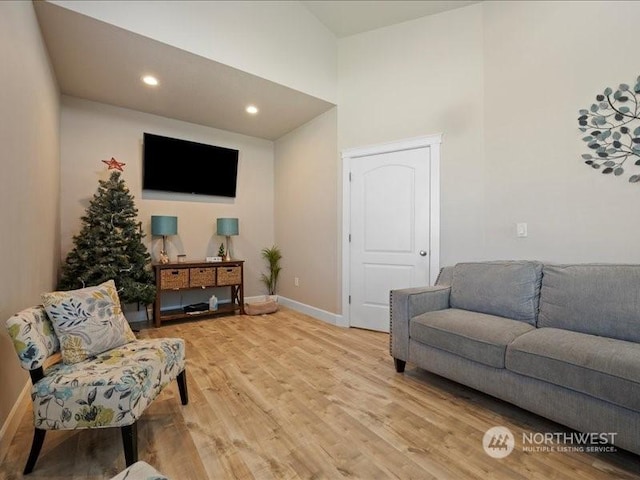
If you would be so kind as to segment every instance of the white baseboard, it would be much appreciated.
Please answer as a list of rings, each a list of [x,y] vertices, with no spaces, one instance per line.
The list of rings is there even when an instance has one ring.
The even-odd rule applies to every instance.
[[[279,295],[278,298],[278,303],[291,309],[336,326],[347,326],[342,324],[342,315],[335,314],[324,310],[295,301]]]
[[[26,399],[29,395],[31,390],[31,382],[27,381],[12,408],[0,431],[0,463],[4,460],[12,440],[17,430],[26,406]]]

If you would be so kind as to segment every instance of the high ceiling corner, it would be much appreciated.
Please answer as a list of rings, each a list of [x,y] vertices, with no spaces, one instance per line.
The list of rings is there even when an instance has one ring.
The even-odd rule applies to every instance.
[[[34,5],[40,27],[62,94],[265,139],[275,140],[335,106],[329,102],[209,59],[78,13],[51,3],[38,1]],[[142,83],[141,77],[150,73],[158,78],[159,85],[151,88]],[[249,104],[258,106],[260,111],[258,115],[248,115],[245,109]]]
[[[300,2],[331,31],[339,38],[345,37],[418,18],[436,14],[470,5],[481,1],[449,0],[442,1],[436,0],[381,0],[377,1],[357,0],[304,0]]]
[[[42,33],[62,94],[269,140],[275,140],[334,107],[333,103],[205,57],[80,13],[52,2],[34,1],[34,7]],[[301,1],[303,5],[338,37],[342,37],[424,16],[466,6],[477,1],[400,1]],[[141,78],[149,73],[157,77],[159,84],[153,88],[142,83]],[[248,115],[245,110],[249,104],[259,107],[259,115]]]

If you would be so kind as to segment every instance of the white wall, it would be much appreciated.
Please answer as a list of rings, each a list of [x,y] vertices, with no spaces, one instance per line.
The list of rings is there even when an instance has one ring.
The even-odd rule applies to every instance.
[[[384,28],[342,39],[339,43],[339,107],[338,130],[340,150],[436,133],[443,133],[441,172],[441,265],[447,265],[463,257],[480,257],[483,252],[484,161],[483,156],[483,75],[482,52],[483,40],[482,5],[473,6]]]
[[[58,91],[41,38],[31,2],[1,2],[0,7],[0,144],[0,226],[0,265],[0,318],[2,322],[18,311],[40,303],[40,294],[55,287],[59,255],[59,215],[58,211],[59,179],[59,100]],[[3,431],[7,417],[27,381],[28,375],[21,368],[9,337],[4,326],[0,331],[0,447],[3,443],[2,433],[6,432],[8,440],[12,437],[13,431]]]
[[[296,1],[97,1],[84,2],[61,0],[51,2],[66,8],[199,55],[334,103],[336,98],[336,41],[334,35],[304,7]]]
[[[249,296],[263,294],[259,278],[263,266],[259,250],[274,243],[273,197],[273,142],[124,109],[64,96],[62,100],[61,135],[61,259],[65,258],[72,245],[72,236],[78,233],[89,201],[97,190],[99,179],[107,179],[110,173],[100,160],[114,158],[125,163],[123,177],[135,200],[146,237],[145,242],[156,261],[163,241],[150,235],[150,216],[155,215],[172,215],[178,217],[178,235],[167,239],[169,257],[175,262],[177,254],[186,254],[188,260],[203,261],[205,257],[217,255],[218,247],[226,239],[215,235],[215,222],[218,217],[238,217],[240,224],[240,235],[232,238],[233,257],[245,260],[245,295]],[[150,195],[142,192],[142,139],[145,132],[231,148],[239,149],[237,197],[232,199],[174,194]],[[183,297],[182,303],[193,303],[191,298]],[[180,159],[176,159],[175,169],[181,168]]]
[[[337,149],[337,109],[334,108],[283,137],[275,143],[275,201],[276,241],[283,252],[282,269],[278,293],[290,299],[333,313],[340,313],[338,247],[339,236],[338,197],[339,159]],[[294,285],[294,277],[299,278],[299,286]]]
[[[340,149],[443,131],[441,186],[441,265],[467,260],[514,258],[531,258],[555,262],[639,262],[640,223],[634,220],[639,186],[627,183],[628,174],[617,178],[602,175],[585,166],[580,156],[586,149],[577,125],[578,109],[589,107],[597,94],[620,83],[634,83],[640,72],[633,47],[640,18],[640,2],[488,2],[342,39],[339,44],[339,143]],[[528,223],[529,237],[516,238],[516,222]],[[626,169],[640,174],[640,166]]]
[[[640,222],[636,220],[640,194],[640,186],[627,183],[628,174],[617,178],[603,175],[584,165],[580,155],[587,150],[577,123],[578,110],[589,107],[607,86],[614,87],[621,83],[634,84],[640,70],[635,48],[640,17],[640,2],[490,2],[484,5],[485,29],[484,67],[485,75],[485,123],[486,201],[484,208],[487,258],[534,258],[556,262],[640,262]],[[515,238],[515,222],[528,222],[529,232],[528,238]],[[640,167],[629,166],[628,172],[640,173]]]

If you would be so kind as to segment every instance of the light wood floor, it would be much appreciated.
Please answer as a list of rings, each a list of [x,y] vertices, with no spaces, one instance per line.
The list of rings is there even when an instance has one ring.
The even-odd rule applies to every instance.
[[[239,316],[167,325],[160,328],[142,330],[140,337],[178,336],[187,340],[190,405],[181,406],[175,382],[165,389],[139,421],[139,456],[174,480],[229,479],[508,479],[578,479],[640,478],[640,457],[622,451],[608,454],[564,453],[525,453],[518,446],[508,458],[497,460],[486,455],[481,444],[485,430],[498,425],[507,426],[519,440],[524,432],[564,432],[563,427],[512,406],[408,365],[406,374],[396,374],[388,350],[387,334],[334,327],[286,309],[274,315],[253,317]],[[107,479],[125,467],[119,429],[49,433],[31,479]],[[30,445],[32,432],[31,412],[27,411],[0,469],[0,479],[20,479]]]

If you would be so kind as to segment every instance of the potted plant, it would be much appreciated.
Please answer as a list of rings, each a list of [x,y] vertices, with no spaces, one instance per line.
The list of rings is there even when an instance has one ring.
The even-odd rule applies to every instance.
[[[268,264],[268,274],[263,273],[261,276],[261,280],[267,288],[268,296],[277,302],[277,298],[276,294],[278,277],[281,270],[280,261],[283,258],[279,248],[274,245],[273,247],[262,249],[261,254]]]

